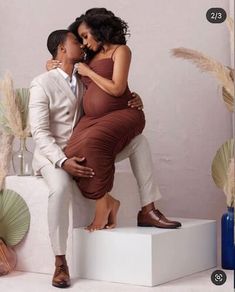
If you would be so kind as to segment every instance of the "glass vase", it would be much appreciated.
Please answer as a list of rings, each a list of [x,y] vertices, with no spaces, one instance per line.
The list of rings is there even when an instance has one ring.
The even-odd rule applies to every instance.
[[[32,175],[33,171],[32,170],[32,164],[33,154],[27,149],[26,144],[26,138],[21,138],[20,141],[20,146],[18,150],[14,152],[13,153],[12,157],[13,167],[15,174],[19,176],[28,176]]]
[[[221,222],[221,246],[222,250],[221,257],[222,268],[225,269],[231,269],[231,270],[235,269],[235,256],[234,235],[234,207],[228,207],[227,211],[226,213],[222,215]]]

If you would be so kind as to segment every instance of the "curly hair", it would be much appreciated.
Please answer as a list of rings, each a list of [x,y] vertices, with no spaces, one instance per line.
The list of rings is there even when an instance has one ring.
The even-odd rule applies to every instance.
[[[82,43],[82,40],[78,34],[77,30],[82,23],[85,23],[90,29],[92,34],[96,40],[102,44],[108,43],[117,44],[126,44],[126,35],[130,35],[129,30],[128,24],[120,18],[115,16],[112,12],[104,8],[93,8],[86,11],[86,13],[77,18],[69,27],[68,29],[75,34],[80,42]]]
[[[85,13],[85,15],[92,15],[103,14],[113,16],[115,16],[113,12],[102,7],[103,8],[94,8],[88,9]]]

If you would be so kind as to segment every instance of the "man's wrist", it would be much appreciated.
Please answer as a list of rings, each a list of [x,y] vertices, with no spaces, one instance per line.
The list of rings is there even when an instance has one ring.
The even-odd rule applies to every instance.
[[[62,169],[65,163],[68,159],[67,157],[66,159],[62,161],[61,166]]]
[[[56,167],[62,168],[62,164],[69,158],[65,157],[61,159],[56,162]]]

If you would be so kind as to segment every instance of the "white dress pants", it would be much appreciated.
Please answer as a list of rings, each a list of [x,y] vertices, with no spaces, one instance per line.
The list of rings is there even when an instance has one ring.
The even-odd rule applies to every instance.
[[[48,214],[49,233],[53,251],[55,255],[62,255],[66,254],[66,247],[68,235],[69,219],[69,202],[75,192],[80,192],[71,176],[61,168],[56,168],[51,164],[49,164],[40,169],[41,173],[47,184],[49,189]],[[116,156],[116,163],[129,157],[133,173],[137,181],[139,192],[141,205],[144,206],[161,198],[160,192],[154,178],[154,172],[152,159],[149,145],[146,138],[142,135],[138,135]]]

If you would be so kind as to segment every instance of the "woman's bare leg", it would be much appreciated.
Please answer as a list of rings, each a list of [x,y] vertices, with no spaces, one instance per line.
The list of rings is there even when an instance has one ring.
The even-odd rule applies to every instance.
[[[108,218],[108,222],[106,226],[104,227],[107,229],[112,229],[116,227],[117,223],[117,215],[120,205],[120,201],[115,199],[109,194],[109,196],[111,196],[114,200],[113,208],[112,209],[110,213]]]
[[[116,226],[116,218],[120,202],[112,197],[109,193],[106,193],[103,197],[97,200],[96,201],[95,213],[95,217],[93,221],[90,225],[86,227],[87,230],[92,231],[103,229],[107,226],[110,226],[106,228],[113,228]]]

